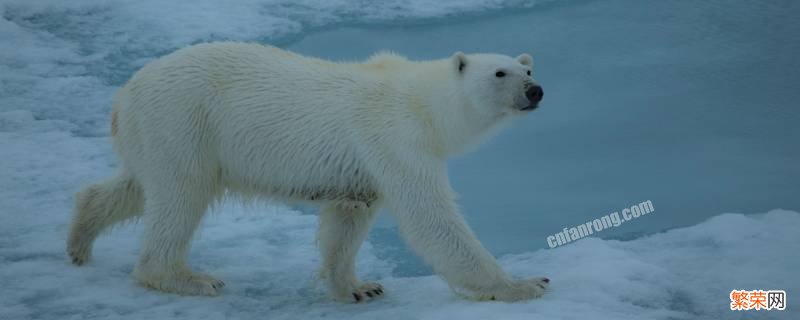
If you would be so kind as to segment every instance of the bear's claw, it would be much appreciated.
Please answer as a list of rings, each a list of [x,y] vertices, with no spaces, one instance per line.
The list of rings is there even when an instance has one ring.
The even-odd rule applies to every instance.
[[[82,243],[78,241],[71,241],[68,246],[67,253],[71,259],[72,264],[80,266],[86,263],[90,260],[91,244]]]
[[[372,282],[363,284],[357,288],[352,294],[353,299],[355,303],[364,302],[376,299],[384,294],[382,286],[377,283]]]

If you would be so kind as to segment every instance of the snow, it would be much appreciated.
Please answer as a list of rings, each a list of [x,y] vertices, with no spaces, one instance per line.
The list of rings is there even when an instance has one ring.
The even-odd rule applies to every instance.
[[[796,74],[798,43],[786,37],[796,34],[798,24],[781,23],[796,18],[797,4],[777,1],[754,8],[727,4],[670,17],[670,10],[617,1],[587,3],[499,0],[320,1],[168,1],[50,1],[0,0],[0,319],[218,319],[222,318],[327,319],[534,319],[796,319],[799,315],[793,301],[800,291],[800,278],[792,273],[800,268],[800,213],[778,207],[797,209],[797,152]],[[193,245],[190,262],[196,268],[222,278],[228,285],[218,298],[182,297],[159,293],[136,286],[129,275],[135,261],[142,227],[135,223],[119,226],[97,239],[93,261],[84,267],[73,267],[63,253],[73,194],[83,185],[112,175],[117,163],[108,138],[108,114],[112,93],[138,68],[155,57],[188,44],[222,39],[268,42],[328,58],[357,60],[377,49],[393,49],[417,58],[441,57],[454,50],[533,51],[549,98],[554,102],[474,156],[457,161],[453,175],[469,219],[508,272],[517,277],[548,276],[552,289],[541,299],[521,303],[477,302],[457,298],[442,280],[415,265],[392,228],[377,228],[358,256],[358,270],[363,278],[382,282],[389,295],[367,304],[345,305],[331,302],[314,275],[319,258],[314,243],[316,215],[279,204],[226,202],[207,217]],[[625,241],[589,238],[552,250],[544,250],[546,235],[647,199],[646,193],[654,194],[655,213],[619,228]],[[786,289],[788,308],[782,312],[730,312],[728,293],[733,289]],[[670,109],[697,108],[700,124],[659,107],[648,110],[659,120],[646,123],[646,131],[630,125],[618,136],[603,134],[599,127],[646,116],[637,106],[658,104],[652,98],[670,103]],[[590,145],[616,146],[611,152],[628,158],[597,156],[596,171],[580,171],[586,155],[568,148],[585,139],[587,152],[604,152]],[[604,189],[623,169],[640,183],[613,193]],[[593,89],[606,92],[614,101],[583,107],[598,99],[574,94]],[[699,38],[651,38],[636,30],[663,30]],[[535,34],[519,35],[517,28],[496,32],[505,25],[536,25]],[[731,26],[741,32],[719,33],[727,18],[755,23]],[[705,135],[688,143],[684,136],[666,139],[675,129]],[[679,23],[690,29],[671,29],[675,21],[696,15],[706,18]],[[725,118],[701,117],[734,107],[734,115]],[[693,95],[684,105],[671,100],[674,92]],[[579,38],[587,29],[600,30],[599,37]],[[613,91],[614,86],[636,87],[632,94]],[[745,81],[752,95],[738,94]],[[756,103],[770,112],[754,113]],[[629,139],[657,132],[647,140]],[[604,75],[624,71],[612,81]],[[541,170],[520,170],[521,163]],[[678,6],[670,1],[649,6]],[[645,154],[664,158],[653,163]],[[743,209],[725,210],[718,203]],[[602,15],[603,10],[627,14]],[[328,49],[318,43],[339,44]],[[747,214],[718,214],[740,210]],[[535,145],[530,136],[543,137]],[[753,83],[746,75],[758,75]]]

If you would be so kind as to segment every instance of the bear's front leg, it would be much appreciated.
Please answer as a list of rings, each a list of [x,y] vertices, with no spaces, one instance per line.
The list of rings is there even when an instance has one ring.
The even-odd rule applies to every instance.
[[[540,297],[548,287],[550,281],[546,278],[537,278],[521,280],[511,279],[501,268],[494,257],[482,246],[457,210],[454,193],[449,185],[444,164],[434,161],[427,162],[421,160],[419,167],[404,167],[400,162],[383,168],[397,168],[405,170],[382,170],[387,175],[381,179],[387,204],[396,217],[401,232],[412,248],[442,276],[454,290],[480,300],[518,301]]]
[[[330,292],[334,299],[344,302],[365,302],[379,297],[385,294],[380,284],[372,282],[360,282],[355,275],[355,257],[361,245],[369,231],[377,211],[377,207],[375,203],[368,204],[364,202],[344,200],[328,203],[322,209],[320,215],[320,224],[317,237],[322,259],[322,266],[320,272],[320,277],[326,280]]]

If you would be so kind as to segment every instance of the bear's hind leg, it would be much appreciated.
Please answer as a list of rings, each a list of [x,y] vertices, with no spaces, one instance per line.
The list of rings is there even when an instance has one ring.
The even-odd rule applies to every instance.
[[[319,276],[326,280],[331,294],[336,300],[347,302],[360,302],[374,299],[384,294],[381,284],[371,282],[363,283],[358,280],[355,274],[355,257],[357,252],[368,233],[378,210],[377,205],[358,201],[350,201],[346,200],[328,203],[322,209],[320,215],[320,224],[317,239],[323,261]]]
[[[77,194],[75,207],[67,243],[67,251],[74,265],[81,265],[89,261],[94,240],[103,230],[112,225],[137,216],[141,214],[144,201],[141,186],[127,173],[123,171],[116,176],[108,180],[89,186]]]
[[[134,277],[143,285],[157,290],[185,295],[202,295],[213,296],[217,295],[225,283],[208,275],[191,271],[185,260],[190,246],[191,239],[215,193],[210,185],[195,181],[183,181],[174,185],[166,186],[145,186],[145,234],[139,260],[134,272]]]

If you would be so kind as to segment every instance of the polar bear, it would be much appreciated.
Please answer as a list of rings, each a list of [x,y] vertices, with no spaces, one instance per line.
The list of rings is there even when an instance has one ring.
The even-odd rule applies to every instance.
[[[526,53],[514,58],[502,55],[456,53],[446,59],[414,62],[393,53],[381,53],[362,63],[338,63],[307,57],[269,46],[240,43],[210,43],[184,48],[145,65],[117,92],[112,106],[111,131],[114,147],[122,161],[117,176],[87,187],[78,193],[66,251],[77,266],[88,262],[94,238],[106,227],[140,215],[145,224],[143,243],[133,275],[145,287],[185,295],[218,295],[225,283],[209,275],[192,271],[185,261],[193,233],[210,205],[228,193],[314,203],[321,206],[318,242],[322,260],[320,273],[334,299],[346,302],[369,301],[385,294],[378,283],[359,281],[354,272],[354,257],[369,230],[377,211],[384,206],[392,212],[406,241],[457,293],[482,300],[514,301],[540,297],[548,286],[548,278],[512,279],[478,241],[460,214],[447,176],[446,158],[469,149],[503,124],[538,107],[544,91],[532,77],[532,57]]]

